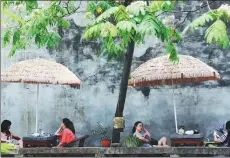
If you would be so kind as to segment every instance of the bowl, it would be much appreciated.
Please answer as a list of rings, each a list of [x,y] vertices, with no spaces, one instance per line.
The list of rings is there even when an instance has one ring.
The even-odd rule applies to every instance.
[[[194,131],[193,130],[189,130],[185,132],[185,134],[190,135],[194,134]]]

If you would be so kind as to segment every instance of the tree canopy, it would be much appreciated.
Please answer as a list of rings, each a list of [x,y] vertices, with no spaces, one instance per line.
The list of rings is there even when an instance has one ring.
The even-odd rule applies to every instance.
[[[205,35],[206,36],[204,36],[207,43],[209,43],[216,42],[220,47],[225,48],[229,48],[230,44],[229,38],[228,36],[226,24],[230,19],[230,6],[226,4],[227,5],[222,5],[219,9],[211,10],[203,14],[187,26],[183,32],[184,35],[189,28],[192,31],[199,29],[199,28],[208,24],[210,25],[207,29],[206,28]],[[211,26],[210,24],[211,23],[212,23]]]
[[[144,1],[136,1],[132,3],[126,7],[124,5],[116,3],[113,7],[108,2],[103,2],[103,5],[98,6],[99,2],[92,1],[88,3],[87,10],[87,15],[93,19],[93,23],[86,27],[86,31],[84,35],[85,38],[102,38],[103,42],[102,53],[106,53],[109,59],[115,58],[119,55],[124,53],[129,41],[132,40],[138,44],[144,42],[145,37],[153,35],[157,37],[163,41],[166,47],[169,57],[172,61],[178,61],[177,53],[175,43],[180,40],[180,36],[176,29],[172,27],[166,26],[163,22],[155,16],[158,11],[169,11],[173,10],[174,6],[174,1],[151,1],[149,5]],[[96,15],[99,13],[101,15]]]
[[[55,1],[41,2],[43,3],[47,3],[46,5],[38,4],[38,1],[35,0],[31,1],[2,1],[2,6],[1,13],[9,17],[7,21],[2,21],[2,23],[5,27],[2,39],[4,48],[7,44],[12,44],[10,53],[9,54],[10,57],[15,54],[16,50],[23,49],[31,44],[35,44],[39,47],[45,46],[50,47],[55,47],[57,43],[61,38],[57,31],[57,27],[69,28],[70,24],[69,21],[64,18],[66,16],[74,13],[78,8],[74,5],[74,1],[63,2]],[[7,11],[8,7],[14,12]]]
[[[160,18],[159,20],[156,13],[170,12],[174,10],[175,1],[166,0],[164,1],[150,1],[148,6],[145,1],[136,1],[126,7],[119,3],[111,0],[109,1],[89,1],[86,10],[86,17],[92,18],[93,23],[87,26],[84,36],[86,38],[99,38],[103,39],[103,45],[101,53],[107,55],[109,59],[112,59],[119,55],[123,54],[129,40],[134,40],[136,44],[143,43],[145,36],[153,35],[159,38],[165,45],[170,59],[174,61],[178,61],[177,53],[175,44],[181,39],[180,35],[174,27],[165,25]],[[11,49],[9,53],[10,57],[14,55],[17,50],[24,49],[28,46],[35,43],[39,47],[45,46],[48,47],[55,47],[61,38],[57,31],[57,27],[63,27],[68,29],[70,25],[69,21],[64,18],[67,16],[73,14],[78,10],[79,6],[76,6],[74,1],[57,1],[39,2],[36,0],[27,1],[23,0],[17,1],[2,1],[1,13],[8,18],[5,20],[1,19],[1,22],[5,28],[2,34],[3,47],[11,43]],[[205,32],[205,39],[207,43],[215,42],[223,48],[229,48],[229,39],[226,24],[230,18],[229,5],[223,5],[218,9],[214,10],[210,10],[199,17],[186,27],[182,34],[184,34],[189,30],[193,31],[205,26],[209,26]],[[13,13],[9,11],[9,9],[13,10]]]

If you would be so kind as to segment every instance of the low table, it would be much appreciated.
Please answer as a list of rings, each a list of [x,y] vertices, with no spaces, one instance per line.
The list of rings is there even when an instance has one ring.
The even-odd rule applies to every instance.
[[[46,136],[34,137],[30,136],[32,137],[23,137],[23,148],[36,147],[52,147],[57,145],[57,136]]]
[[[187,135],[180,135],[176,133],[175,133],[170,136],[171,142],[171,146],[175,146],[173,147],[178,146],[199,146],[203,145],[204,138],[203,134],[199,134]]]

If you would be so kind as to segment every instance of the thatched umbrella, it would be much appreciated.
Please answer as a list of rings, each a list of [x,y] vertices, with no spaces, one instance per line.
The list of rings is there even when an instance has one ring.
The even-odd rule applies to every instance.
[[[170,61],[167,56],[163,56],[151,59],[141,65],[131,73],[130,77],[128,84],[130,86],[148,86],[165,85],[163,84],[171,85],[181,83],[195,82],[211,80],[216,80],[220,79],[220,76],[218,72],[214,69],[198,59],[191,56],[183,55],[179,55],[179,63],[175,64]],[[177,128],[177,119],[175,101],[174,94],[173,92],[174,108],[175,118],[176,132],[178,132]]]
[[[37,133],[37,129],[38,117],[37,110],[39,94],[39,84],[51,84],[72,85],[80,85],[80,81],[74,73],[72,72],[67,68],[61,64],[57,63],[56,62],[43,59],[30,59],[32,60],[27,60],[19,62],[13,65],[1,74],[1,82],[20,82],[24,83],[37,84],[37,94],[36,115],[36,131]]]

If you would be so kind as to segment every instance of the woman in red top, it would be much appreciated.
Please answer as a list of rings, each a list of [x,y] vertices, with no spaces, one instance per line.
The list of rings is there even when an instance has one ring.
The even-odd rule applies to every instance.
[[[72,122],[73,121],[68,120],[70,119],[64,118],[61,124],[61,126],[58,131],[56,135],[60,136],[60,142],[57,147],[62,147],[67,144],[74,142],[76,139],[74,126]]]

